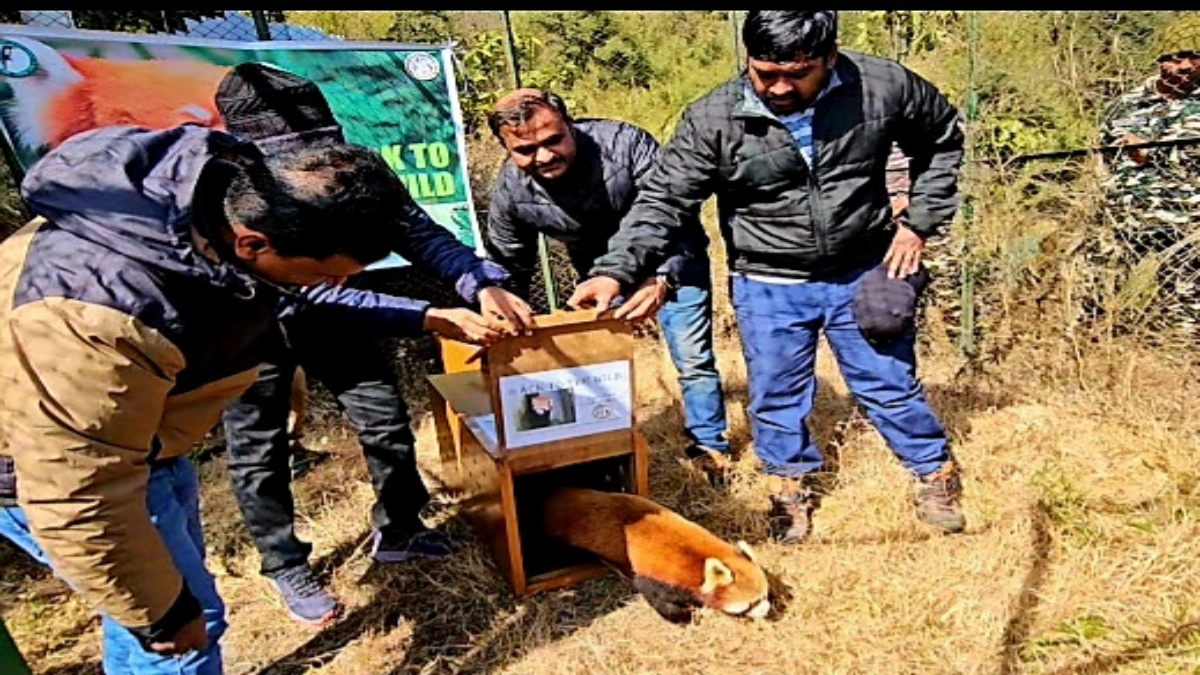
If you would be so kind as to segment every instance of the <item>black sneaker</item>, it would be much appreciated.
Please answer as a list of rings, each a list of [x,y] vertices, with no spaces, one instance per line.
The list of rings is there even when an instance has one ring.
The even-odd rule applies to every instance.
[[[415,559],[440,559],[452,555],[455,549],[454,541],[445,533],[439,530],[424,529],[412,534],[402,534],[376,530],[373,535],[373,542],[371,555],[374,560],[381,563],[400,563]]]
[[[340,604],[326,589],[324,585],[306,563],[282,571],[274,576],[273,581],[284,601],[289,613],[296,621],[311,625],[322,625],[336,618],[340,614],[341,608]]]

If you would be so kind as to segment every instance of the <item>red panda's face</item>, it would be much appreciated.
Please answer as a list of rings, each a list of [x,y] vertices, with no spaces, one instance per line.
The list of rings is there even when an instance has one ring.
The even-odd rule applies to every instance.
[[[700,591],[704,605],[728,614],[759,619],[765,618],[770,610],[769,583],[765,572],[755,560],[753,550],[744,541],[738,541],[734,552],[723,558],[710,557],[705,560],[704,581]]]

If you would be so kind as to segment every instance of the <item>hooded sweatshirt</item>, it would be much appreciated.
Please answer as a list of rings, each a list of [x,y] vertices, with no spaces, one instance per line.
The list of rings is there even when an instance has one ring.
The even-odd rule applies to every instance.
[[[0,245],[0,453],[12,457],[20,502],[28,515],[32,531],[58,571],[86,601],[148,641],[168,637],[200,611],[145,508],[147,483],[153,461],[185,455],[217,422],[222,409],[256,379],[260,339],[286,306],[312,303],[362,309],[362,314],[421,324],[424,306],[390,306],[374,294],[346,289],[321,289],[294,296],[208,254],[193,196],[206,194],[219,175],[219,154],[247,151],[241,141],[220,131],[188,126],[157,131],[131,127],[108,127],[76,135],[36,162],[22,183],[22,194],[38,218]]]

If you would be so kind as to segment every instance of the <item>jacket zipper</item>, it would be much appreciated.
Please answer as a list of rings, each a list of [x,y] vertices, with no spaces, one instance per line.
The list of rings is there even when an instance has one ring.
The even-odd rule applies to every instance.
[[[810,191],[809,208],[818,255],[824,259],[828,254],[827,230],[825,212],[821,203],[821,185],[816,174],[815,165],[811,166],[804,158],[797,144],[786,127],[777,118],[754,111],[745,111],[750,115],[762,117],[782,128],[789,138],[791,146],[799,163],[806,169]],[[816,136],[814,127],[813,132],[814,142],[813,149],[815,158],[816,146]],[[815,126],[816,119],[814,114],[813,122]]]
[[[824,259],[828,253],[826,218],[821,199],[821,186],[816,174],[815,166],[808,166],[810,193],[810,212],[813,222],[813,229],[819,256]],[[816,150],[814,140],[814,156]],[[803,155],[800,160],[804,162]]]
[[[827,233],[825,213],[821,201],[821,186],[815,171],[815,164],[810,165],[805,159],[794,139],[790,139],[790,144],[800,165],[806,169],[810,191],[809,206],[816,246],[819,257],[824,258],[828,253]],[[774,123],[784,128],[784,132],[790,137],[790,132],[779,121]],[[814,160],[816,150],[814,133]]]

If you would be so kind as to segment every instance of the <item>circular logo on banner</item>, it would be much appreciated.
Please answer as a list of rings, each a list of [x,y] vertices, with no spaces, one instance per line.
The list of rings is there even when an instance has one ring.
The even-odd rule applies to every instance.
[[[38,65],[36,57],[30,49],[14,41],[0,39],[0,75],[16,78],[22,78],[32,75],[37,69]]]
[[[417,52],[409,55],[405,61],[405,68],[407,73],[417,80],[426,81],[436,78],[440,73],[440,66],[436,58],[425,52]]]
[[[615,415],[615,410],[608,404],[601,403],[592,408],[592,415],[594,419],[601,420],[609,419]]]

